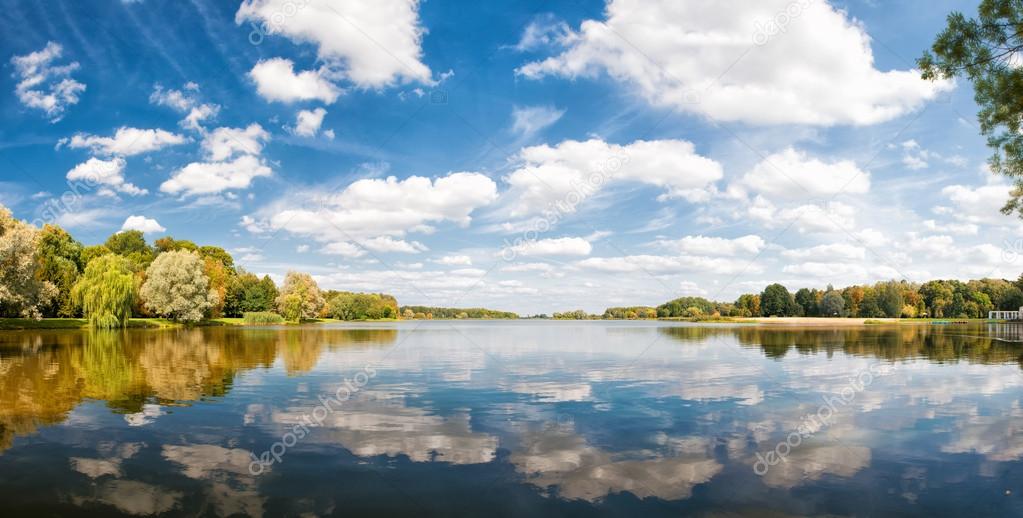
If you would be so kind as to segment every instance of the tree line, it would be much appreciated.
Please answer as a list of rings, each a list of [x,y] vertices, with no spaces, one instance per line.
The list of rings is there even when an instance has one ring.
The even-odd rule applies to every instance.
[[[230,253],[218,246],[200,246],[191,241],[164,237],[149,245],[142,232],[132,230],[114,233],[101,245],[85,246],[59,226],[47,224],[41,229],[16,219],[8,209],[0,204],[0,317],[49,318],[86,318],[93,327],[106,328],[124,327],[131,317],[162,317],[182,322],[195,322],[209,318],[234,317],[262,313],[278,315],[288,321],[327,317],[349,320],[399,318],[398,305],[394,296],[322,290],[308,273],[289,272],[280,288],[269,276],[260,277],[237,266]]]
[[[684,297],[670,301],[655,308],[659,317],[686,317],[695,318],[707,316],[762,317],[780,316],[890,318],[986,318],[990,310],[1016,310],[1023,306],[1023,275],[1019,280],[983,279],[966,281],[952,280],[934,280],[922,283],[903,281],[887,281],[835,289],[830,285],[823,289],[801,288],[792,294],[785,286],[776,283],[768,286],[760,293],[743,294],[733,303],[713,302],[700,297]]]
[[[512,312],[493,310],[482,308],[454,308],[422,306],[409,305],[400,307],[402,317],[406,319],[519,319],[519,315]]]

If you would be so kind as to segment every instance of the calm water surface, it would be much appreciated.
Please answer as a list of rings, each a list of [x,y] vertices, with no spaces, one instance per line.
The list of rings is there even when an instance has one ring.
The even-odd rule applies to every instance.
[[[640,322],[405,322],[393,324],[286,328],[216,328],[114,332],[0,332],[0,515],[182,515],[647,516],[752,516],[1023,515],[1023,368],[1023,326],[873,326],[838,329],[676,325]]]

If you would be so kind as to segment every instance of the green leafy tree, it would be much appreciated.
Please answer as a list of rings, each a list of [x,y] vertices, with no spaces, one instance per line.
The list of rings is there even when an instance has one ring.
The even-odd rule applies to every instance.
[[[145,270],[152,262],[154,258],[154,250],[148,246],[141,231],[133,230],[117,232],[110,236],[105,243],[104,246],[112,252],[130,259],[138,270]]]
[[[890,282],[878,284],[874,291],[877,293],[877,304],[884,317],[897,318],[901,316],[904,304],[903,290],[899,282],[891,281]]]
[[[821,316],[830,317],[843,316],[845,309],[845,300],[839,291],[829,290],[822,297],[820,305],[820,312]]]
[[[194,322],[201,320],[209,309],[217,303],[217,293],[210,289],[209,279],[204,272],[204,261],[196,253],[183,250],[161,253],[147,270],[146,279],[140,293],[146,308],[158,315],[170,318],[177,321]]]
[[[262,279],[252,273],[240,271],[238,275],[231,277],[228,285],[224,311],[225,315],[233,317],[241,317],[244,313],[257,312],[268,312],[274,310],[275,299],[278,295],[276,286],[267,275]]]
[[[138,287],[132,263],[126,258],[112,253],[91,260],[72,291],[72,298],[82,309],[91,326],[95,328],[107,329],[125,327],[130,317],[137,297]]]
[[[743,294],[735,301],[735,308],[736,316],[749,317],[758,317],[762,315],[761,302],[761,298],[759,295],[751,294]]]
[[[87,246],[83,248],[81,255],[81,262],[83,271],[88,264],[94,259],[106,255],[114,253],[104,245],[95,245],[93,246]]]
[[[796,312],[795,307],[795,303],[789,291],[783,285],[775,283],[767,286],[760,296],[760,308],[763,316],[793,316]]]
[[[180,250],[197,251],[198,247],[194,242],[186,240],[177,240],[169,236],[158,239],[154,243],[154,247],[157,254],[171,251]]]
[[[800,306],[803,315],[808,316],[818,316],[819,312],[817,305],[816,294],[816,290],[811,291],[810,289],[802,288],[796,292],[794,298],[796,303]]]
[[[83,269],[82,258],[83,246],[60,227],[47,224],[39,233],[38,253],[39,259],[38,278],[43,281],[49,282],[57,288],[57,298],[42,311],[45,317],[73,317],[77,315],[77,310],[71,292]]]
[[[323,296],[316,282],[309,274],[291,271],[287,273],[284,284],[276,300],[276,305],[282,316],[291,321],[299,321],[303,319],[315,318],[324,304]]]
[[[969,17],[960,12],[952,12],[947,19],[947,25],[937,36],[929,52],[925,52],[918,62],[923,78],[931,80],[948,79],[964,76],[973,83],[974,99],[979,107],[978,118],[981,133],[987,138],[988,145],[993,151],[989,163],[993,172],[1010,177],[1015,185],[1001,211],[1006,214],[1016,213],[1023,218],[1023,102],[1019,99],[1023,88],[1023,71],[1017,63],[1023,47],[1023,3],[1018,0],[980,0],[976,18]]]
[[[233,257],[226,251],[223,248],[214,246],[203,246],[198,249],[199,254],[203,259],[211,258],[219,262],[232,274],[236,273]]]

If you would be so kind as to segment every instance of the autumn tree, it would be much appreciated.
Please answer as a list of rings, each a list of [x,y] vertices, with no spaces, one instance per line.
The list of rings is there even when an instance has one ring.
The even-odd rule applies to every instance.
[[[287,273],[285,281],[275,302],[280,314],[290,321],[298,321],[302,319],[315,318],[324,304],[324,299],[315,280],[309,274],[291,271]]]

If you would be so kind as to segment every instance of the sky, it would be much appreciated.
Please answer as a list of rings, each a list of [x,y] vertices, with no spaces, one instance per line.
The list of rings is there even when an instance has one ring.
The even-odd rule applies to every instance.
[[[168,0],[2,1],[0,10],[0,202],[27,222],[60,224],[86,244],[97,244],[120,230],[142,230],[151,241],[166,236],[225,247],[246,270],[280,279],[290,270],[310,272],[323,288],[394,293],[402,304],[495,308],[527,314],[628,305],[656,305],[683,295],[727,301],[776,281],[794,289],[901,279],[1018,277],[1023,266],[1020,219],[999,214],[1010,184],[987,171],[988,148],[979,133],[971,86],[966,80],[923,82],[913,65],[953,10],[976,13],[976,1],[736,0],[725,8],[715,0],[420,1],[410,0]]]

